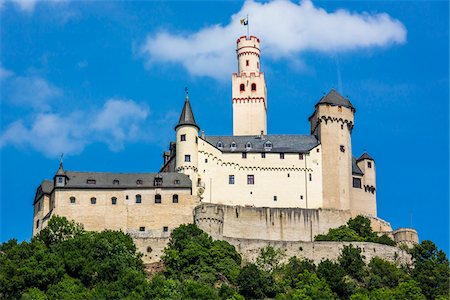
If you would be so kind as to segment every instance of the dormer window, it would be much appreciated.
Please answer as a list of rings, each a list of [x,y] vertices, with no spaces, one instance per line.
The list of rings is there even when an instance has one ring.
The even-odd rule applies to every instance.
[[[63,177],[58,177],[58,183],[63,183]]]
[[[270,141],[266,141],[264,144],[264,150],[267,151],[271,151],[273,146],[271,142]]]
[[[240,84],[240,90],[241,92],[245,91],[245,85],[244,84]]]
[[[154,186],[160,187],[161,185],[162,187],[163,179],[161,175],[156,175],[158,176],[155,176],[154,182]]]
[[[144,182],[140,179],[139,178],[136,182],[137,185],[142,185],[143,183]]]
[[[94,179],[87,179],[86,183],[89,184],[96,184],[96,180]]]
[[[114,179],[113,181],[113,185],[119,185],[119,180],[118,179]]]
[[[251,86],[251,91],[256,91],[256,83],[252,83]]]
[[[234,142],[232,142],[230,146],[231,151],[235,151],[237,147],[237,144]]]
[[[174,183],[175,185],[179,185],[180,184],[180,180],[176,179],[175,178]]]
[[[248,151],[252,149],[252,145],[249,141],[246,145],[246,150]]]
[[[217,144],[217,148],[223,149],[221,148],[223,148],[223,144],[220,140]]]

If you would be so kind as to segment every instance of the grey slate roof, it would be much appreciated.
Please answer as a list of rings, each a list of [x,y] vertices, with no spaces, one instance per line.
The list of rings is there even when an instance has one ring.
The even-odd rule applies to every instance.
[[[339,94],[336,90],[332,89],[331,90],[327,95],[326,95],[322,97],[316,105],[323,104],[328,104],[336,106],[336,105],[345,107],[350,108],[354,110],[354,108],[350,101],[346,98]]]
[[[222,142],[223,146],[221,150],[222,152],[264,152],[287,153],[308,153],[312,148],[316,147],[319,143],[315,136],[311,135],[265,135],[261,140],[261,136],[206,136],[205,140],[217,148],[218,143]],[[264,144],[268,141],[272,142],[272,150],[267,152],[264,148]],[[230,146],[232,142],[236,142],[236,150],[232,151]],[[249,141],[252,145],[251,150],[247,151],[246,145]]]
[[[358,161],[366,159],[374,161],[374,159],[366,152],[365,152],[356,160]]]
[[[58,169],[56,175],[54,176],[65,176],[65,173],[62,162],[61,162]]]
[[[115,189],[132,188],[154,188],[154,182],[155,176],[162,176],[162,187],[171,188],[191,188],[191,181],[187,175],[178,173],[117,173],[95,172],[80,172],[66,171],[66,173],[68,180],[64,188],[111,188]],[[95,183],[87,183],[88,180],[95,180]],[[118,180],[119,184],[113,184],[114,180]],[[138,179],[142,181],[142,185],[137,183]],[[177,180],[180,183],[176,183]]]
[[[352,173],[358,175],[363,176],[364,174],[360,168],[358,167],[356,158],[353,155],[352,158]]]
[[[45,194],[50,194],[52,191],[54,187],[54,181],[52,180],[43,180],[41,184],[42,192]]]
[[[189,98],[186,96],[185,102],[183,107],[182,112],[180,116],[179,121],[175,128],[176,130],[179,126],[186,125],[192,125],[198,128],[199,130],[199,126],[196,124],[195,120],[190,103]]]

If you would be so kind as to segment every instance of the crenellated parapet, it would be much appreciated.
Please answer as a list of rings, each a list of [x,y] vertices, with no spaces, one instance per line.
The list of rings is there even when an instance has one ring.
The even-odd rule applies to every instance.
[[[418,238],[418,234],[416,230],[411,228],[399,228],[393,232],[393,236],[395,241],[399,244],[403,244],[411,248],[416,244],[418,244],[419,240]]]
[[[204,231],[211,235],[212,237],[217,238],[221,237],[223,233],[224,217],[224,210],[220,206],[211,204],[201,204],[194,209],[194,221],[197,226]]]

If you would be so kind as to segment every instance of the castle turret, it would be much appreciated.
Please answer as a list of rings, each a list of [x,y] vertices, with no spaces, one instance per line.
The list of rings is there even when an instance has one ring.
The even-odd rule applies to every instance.
[[[375,210],[375,216],[376,214],[376,176],[375,161],[368,153],[364,152],[357,160],[357,166],[364,172],[362,187],[364,191],[369,197],[373,202],[374,208],[371,210]]]
[[[267,134],[267,123],[266,119],[267,103],[266,83],[265,82],[264,73],[260,71],[260,39],[252,35],[248,38],[242,35],[237,41],[238,73],[233,73],[232,78],[233,125],[233,135],[237,136],[246,135],[254,135]]]
[[[192,110],[187,92],[186,95],[185,101],[179,121],[175,128],[176,134],[176,165],[175,170],[178,172],[183,173],[189,176],[192,182],[193,188],[193,193],[196,193],[198,173],[198,135],[199,127],[196,123]]]
[[[317,137],[321,144],[322,154],[323,196],[323,208],[350,209],[350,196],[352,185],[352,157],[351,134],[354,122],[354,114],[355,110],[350,101],[332,89],[328,94],[321,98],[315,107],[315,111],[309,119],[311,124],[311,133]]]
[[[67,176],[65,171],[64,170],[63,166],[63,162],[61,161],[57,172],[54,177],[54,186],[57,187],[63,187],[66,185],[67,181]]]

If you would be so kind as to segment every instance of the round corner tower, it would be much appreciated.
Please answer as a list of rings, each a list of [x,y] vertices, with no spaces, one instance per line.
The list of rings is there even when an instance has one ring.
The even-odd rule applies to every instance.
[[[254,135],[267,134],[267,122],[266,118],[267,106],[267,97],[264,73],[260,71],[260,42],[259,38],[252,36],[249,37],[243,36],[237,39],[237,48],[236,48],[238,63],[238,73],[233,73],[232,78],[232,92],[233,114],[233,135],[241,136],[242,135]]]

